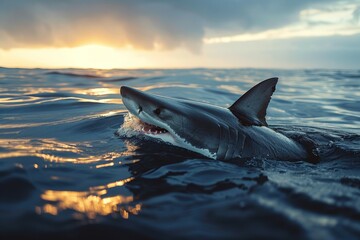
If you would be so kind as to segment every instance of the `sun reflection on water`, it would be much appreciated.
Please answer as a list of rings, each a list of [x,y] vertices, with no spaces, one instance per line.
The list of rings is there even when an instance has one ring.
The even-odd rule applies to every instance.
[[[76,89],[72,91],[73,93],[85,95],[99,96],[106,95],[115,94],[119,94],[119,88],[93,88],[89,89]]]
[[[10,151],[0,153],[0,158],[21,157],[29,156],[33,156],[38,157],[44,160],[49,162],[66,163],[78,163],[80,164],[93,163],[101,161],[105,161],[110,162],[119,157],[124,156],[124,152],[108,152],[103,154],[95,155],[88,155],[83,152],[79,147],[79,143],[73,142],[69,142],[63,143],[54,139],[0,139],[0,145]],[[54,153],[72,153],[76,156],[72,157],[58,156]],[[90,143],[81,143],[81,146],[87,148],[92,147]]]
[[[46,190],[41,196],[42,199],[48,202],[41,207],[37,206],[35,210],[37,214],[42,214],[44,213],[54,215],[58,215],[62,211],[70,209],[77,212],[73,215],[76,218],[82,218],[95,219],[99,215],[104,216],[112,214],[118,214],[125,219],[128,219],[130,215],[138,215],[143,205],[140,203],[132,205],[130,203],[134,201],[133,196],[122,196],[120,195],[107,197],[103,197],[107,192],[106,188],[102,190],[98,190],[96,193],[77,191],[62,191]]]
[[[41,195],[41,199],[45,201],[44,205],[35,207],[36,214],[44,214],[57,215],[66,210],[76,211],[71,215],[76,219],[94,219],[98,216],[114,215],[127,219],[133,215],[137,215],[141,211],[142,203],[134,203],[134,198],[130,194],[129,196],[123,195],[109,196],[108,190],[112,188],[121,187],[135,178],[130,177],[129,178],[107,183],[103,185],[89,187],[87,191],[57,190],[46,189]],[[102,154],[92,156],[86,155],[84,148],[91,148],[93,144],[87,143],[83,143],[79,146],[78,142],[61,142],[55,139],[0,139],[0,145],[10,151],[0,153],[0,158],[4,158],[24,156],[35,156],[47,161],[62,163],[79,163],[83,164],[100,162],[106,161],[106,163],[100,163],[95,165],[95,169],[114,166],[114,159],[129,154],[137,149],[129,143],[127,143],[128,151],[119,153],[115,152],[109,152]],[[67,153],[73,153],[73,157],[56,156]],[[35,170],[40,167],[40,163],[36,163],[31,165]],[[56,176],[51,176],[52,181],[58,179]]]
[[[113,215],[120,215],[122,218],[127,219],[132,215],[137,215],[141,211],[142,205],[141,203],[136,203],[132,204],[134,200],[133,196],[124,196],[120,195],[114,196],[105,196],[110,188],[123,186],[135,178],[131,177],[126,179],[120,180],[99,186],[90,187],[88,191],[69,191],[47,190],[41,194],[41,198],[47,202],[42,206],[36,206],[35,211],[38,214],[45,214],[58,215],[61,211],[68,210],[74,210],[73,218],[82,219],[86,218],[90,219],[94,219],[99,215],[104,216],[112,214]]]
[[[129,178],[113,182],[107,184],[102,186],[98,186],[92,187],[90,189],[91,192],[96,192],[107,189],[117,187],[122,186],[127,183],[133,180],[135,178],[131,177]]]

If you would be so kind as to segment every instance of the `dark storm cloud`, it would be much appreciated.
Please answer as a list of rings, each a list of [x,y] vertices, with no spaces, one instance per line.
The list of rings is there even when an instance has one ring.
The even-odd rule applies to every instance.
[[[54,47],[69,47],[92,43],[100,43],[118,47],[133,46],[137,48],[150,49],[156,48],[169,49],[180,47],[184,47],[194,51],[199,50],[204,36],[218,36],[222,34],[237,34],[247,32],[253,32],[287,25],[297,20],[299,12],[308,7],[319,4],[330,4],[331,1],[319,0],[304,0],[300,1],[278,0],[259,0],[255,1],[249,0],[196,0],[107,0],[102,1],[88,0],[68,0],[58,1],[36,0],[0,0],[0,48],[56,46]]]

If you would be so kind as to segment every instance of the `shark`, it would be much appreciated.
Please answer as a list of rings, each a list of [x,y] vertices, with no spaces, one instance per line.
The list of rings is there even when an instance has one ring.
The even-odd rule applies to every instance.
[[[212,159],[225,160],[237,158],[265,158],[285,160],[306,160],[311,154],[307,148],[299,142],[272,129],[268,125],[266,119],[266,111],[279,78],[270,78],[259,83],[250,89],[229,107],[227,108],[206,103],[174,98],[152,94],[126,86],[119,88],[123,103],[129,112],[132,121],[136,123],[136,131],[148,137],[198,153]]]

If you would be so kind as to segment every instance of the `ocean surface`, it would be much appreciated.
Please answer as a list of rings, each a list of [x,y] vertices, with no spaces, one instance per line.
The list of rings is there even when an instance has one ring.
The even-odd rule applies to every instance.
[[[11,69],[0,67],[0,239],[60,239],[93,238],[106,239],[299,239],[360,239],[360,70],[291,70],[261,69],[213,69],[147,70]],[[189,99],[228,107],[253,85],[269,77],[279,77],[279,83],[270,103],[267,113],[267,121],[272,128],[285,134],[304,133],[315,142],[320,159],[320,163],[314,164],[304,161],[295,162],[256,158],[225,161],[211,160],[183,149],[136,137],[128,137],[117,134],[127,112],[122,102],[118,89],[123,85],[166,96]]]

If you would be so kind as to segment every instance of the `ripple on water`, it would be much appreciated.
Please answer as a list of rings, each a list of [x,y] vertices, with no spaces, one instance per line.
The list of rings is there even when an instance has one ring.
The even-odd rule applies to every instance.
[[[30,197],[35,189],[36,189],[31,180],[29,180],[25,170],[21,168],[18,167],[14,168],[8,168],[10,169],[0,171],[0,191],[2,192],[0,195],[0,203],[2,202],[11,203],[23,201]]]

